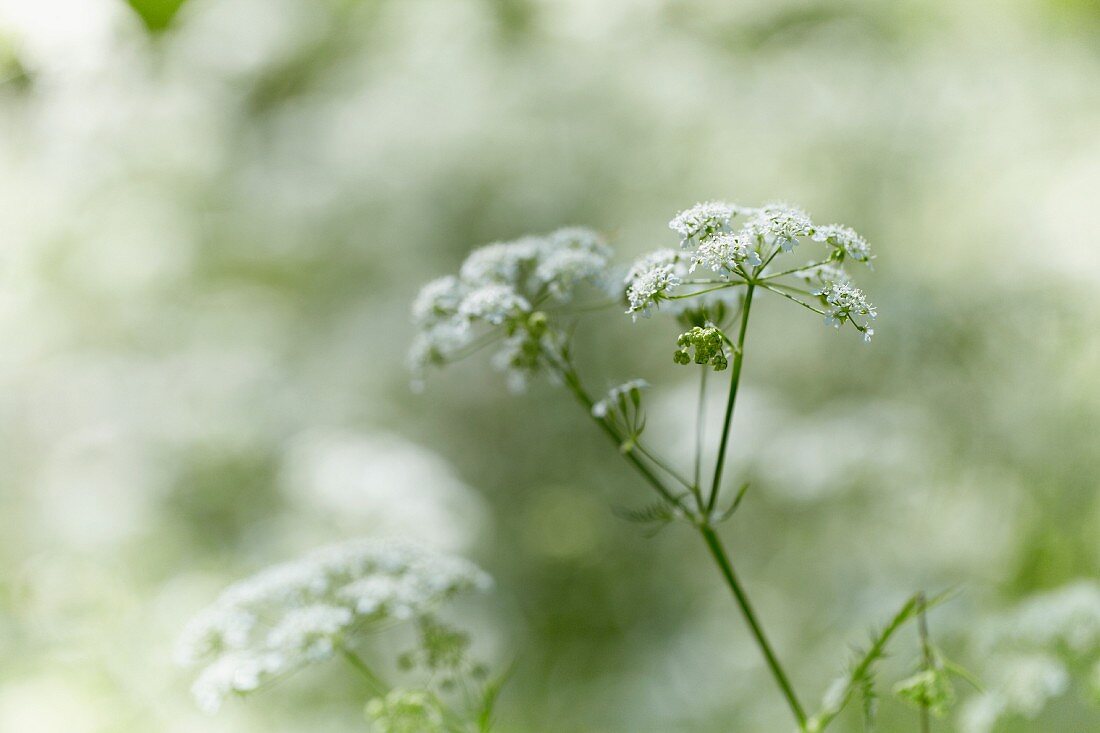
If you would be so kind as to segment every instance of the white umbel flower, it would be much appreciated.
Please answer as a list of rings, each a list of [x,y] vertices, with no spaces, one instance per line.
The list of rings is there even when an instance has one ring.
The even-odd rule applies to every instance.
[[[330,656],[351,629],[368,629],[389,620],[401,620],[428,615],[442,602],[458,594],[488,588],[492,580],[471,562],[406,543],[370,540],[357,540],[320,549],[301,559],[274,566],[227,588],[212,605],[195,617],[180,638],[177,655],[182,664],[205,665],[192,689],[197,703],[204,711],[215,712],[228,694],[250,692],[277,675],[285,674]]]
[[[773,203],[760,208],[746,225],[746,229],[762,239],[767,245],[777,245],[785,252],[790,252],[798,242],[798,238],[811,235],[814,230],[814,225],[808,214],[802,210],[782,203]]]
[[[500,325],[509,319],[530,311],[531,304],[510,285],[491,283],[473,290],[466,295],[458,307],[458,316],[468,321],[481,320],[492,325]]]
[[[445,364],[458,354],[477,350],[478,344],[499,343],[492,362],[507,373],[508,385],[518,388],[547,365],[541,347],[546,326],[546,313],[534,309],[548,300],[566,304],[585,283],[605,290],[611,251],[599,234],[587,228],[569,227],[544,235],[487,245],[472,252],[460,268],[459,276],[442,277],[425,285],[413,305],[413,322],[418,328],[409,352],[409,364],[414,373],[414,386],[419,386],[427,366]],[[505,340],[482,339],[496,330],[507,335]]]
[[[877,314],[876,309],[866,298],[861,290],[850,285],[830,281],[814,293],[820,296],[829,308],[826,318],[827,323],[838,327],[844,322],[857,316],[875,318]]]
[[[681,272],[683,268],[679,253],[669,248],[653,252],[637,260],[627,274],[625,281],[627,286],[626,295],[629,305],[627,312],[637,317],[637,315],[649,316],[650,308],[682,282]]]
[[[427,325],[454,315],[463,297],[464,289],[457,278],[453,276],[445,276],[431,281],[422,287],[412,307],[413,321],[419,325]]]
[[[739,265],[746,264],[753,267],[759,266],[762,262],[756,248],[754,239],[742,233],[719,233],[702,241],[691,255],[691,271],[701,264],[714,272],[724,274],[734,272]]]
[[[849,227],[836,224],[817,227],[811,237],[816,241],[823,242],[841,251],[847,256],[857,261],[868,262],[873,258],[869,245],[863,237]]]
[[[462,265],[460,272],[462,281],[469,286],[476,287],[490,283],[516,284],[525,270],[538,258],[541,241],[534,237],[528,237],[511,242],[500,242],[486,245],[472,251]]]
[[[577,284],[587,281],[598,285],[605,275],[608,267],[608,259],[600,253],[584,249],[562,248],[548,252],[540,262],[535,272],[535,277],[540,283],[544,283],[549,293],[559,300],[568,300]]]
[[[747,210],[730,203],[718,201],[701,202],[677,214],[669,223],[669,228],[678,233],[681,238],[681,246],[686,247],[693,243],[720,232],[729,230],[731,219]]]

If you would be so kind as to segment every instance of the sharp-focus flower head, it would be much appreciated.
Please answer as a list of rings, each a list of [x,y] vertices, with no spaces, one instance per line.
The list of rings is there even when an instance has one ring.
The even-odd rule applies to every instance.
[[[669,228],[678,233],[681,238],[681,246],[688,247],[693,243],[721,232],[729,231],[731,220],[745,210],[741,207],[730,203],[718,201],[710,201],[697,204],[679,213],[669,223]]]
[[[515,241],[490,244],[473,251],[461,266],[459,275],[435,279],[424,286],[412,306],[413,322],[418,328],[409,355],[410,365],[418,374],[431,365],[441,365],[489,343],[501,344],[493,364],[507,371],[510,385],[517,388],[542,367],[539,344],[546,331],[546,315],[541,309],[568,303],[583,284],[604,288],[612,251],[598,234],[585,228],[565,228],[540,237],[525,237]]]
[[[360,632],[387,621],[419,618],[431,613],[441,603],[458,594],[488,588],[492,581],[483,571],[464,559],[438,553],[411,544],[370,540],[357,540],[324,548],[298,560],[273,566],[227,588],[212,605],[196,616],[184,631],[176,652],[181,665],[204,665],[191,691],[202,710],[215,713],[227,695],[253,691],[270,679],[290,673],[312,662],[327,659],[352,631]]]
[[[829,282],[813,293],[819,296],[827,308],[826,322],[839,328],[844,323],[857,317],[861,317],[874,319],[877,315],[875,306],[869,303],[861,290],[850,285],[834,282]],[[865,338],[869,339],[871,334],[867,332],[866,324],[861,326],[857,324],[857,328],[865,333]]]
[[[680,235],[680,250],[662,249],[637,259],[625,281],[625,294],[629,314],[647,316],[667,302],[674,303],[673,314],[697,311],[706,315],[709,303],[727,305],[739,286],[772,291],[826,317],[827,323],[838,326],[850,322],[868,341],[873,332],[868,323],[877,313],[840,265],[847,259],[870,264],[872,256],[866,240],[850,228],[840,225],[817,226],[805,211],[789,204],[772,203],[756,208],[718,201],[700,203],[675,215],[668,226]],[[779,264],[782,255],[793,251],[803,239],[826,245],[821,258],[797,268]],[[812,285],[810,290],[783,280],[788,278]]]

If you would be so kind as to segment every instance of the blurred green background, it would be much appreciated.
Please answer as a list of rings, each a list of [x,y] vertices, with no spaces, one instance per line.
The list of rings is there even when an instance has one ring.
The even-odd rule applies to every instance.
[[[1100,8],[1084,0],[752,0],[174,0],[0,0],[0,730],[21,733],[363,731],[362,690],[338,665],[312,671],[206,719],[189,702],[190,675],[171,666],[171,647],[184,621],[231,579],[333,539],[367,534],[411,537],[474,558],[497,578],[496,591],[466,611],[489,658],[517,664],[501,705],[501,732],[789,731],[788,715],[696,536],[675,526],[652,538],[611,512],[650,497],[565,396],[544,383],[515,398],[485,362],[468,362],[411,393],[404,364],[410,302],[422,281],[454,270],[468,249],[485,242],[577,223],[606,231],[623,259],[675,242],[666,220],[698,199],[788,200],[864,233],[878,252],[875,271],[859,279],[881,312],[870,348],[775,299],[754,313],[729,475],[754,481],[747,503],[723,534],[802,695],[816,701],[859,640],[915,590],[959,585],[962,595],[932,615],[933,632],[953,656],[982,672],[969,640],[986,620],[1031,593],[1095,575],[1100,564],[1100,332],[1097,203],[1100,192]],[[670,362],[674,325],[611,314],[590,319],[580,333],[582,363],[594,387],[641,375],[654,384],[650,429],[675,444],[690,420],[693,383]],[[997,730],[1100,731],[1100,713],[1074,692],[1037,719]],[[884,699],[884,731],[917,730],[912,711]],[[890,662],[901,673],[912,663],[916,640],[907,631]],[[861,730],[854,715],[836,730]]]

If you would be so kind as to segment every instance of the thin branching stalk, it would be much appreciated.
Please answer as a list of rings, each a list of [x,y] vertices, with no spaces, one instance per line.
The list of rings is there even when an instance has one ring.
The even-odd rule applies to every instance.
[[[707,524],[699,524],[699,530],[734,597],[768,665],[772,675],[777,683],[801,729],[806,725],[807,717],[789,679],[777,657],[760,624],[749,600],[737,577],[723,545],[714,528]]]
[[[755,283],[750,283],[745,294],[744,305],[741,316],[741,323],[737,342],[735,347],[730,386],[723,426],[710,494],[708,498],[706,511],[708,515],[714,510],[720,488],[722,475],[729,439],[733,413],[737,396],[743,361],[744,345],[755,286]]]
[[[777,279],[784,276],[795,274],[813,269],[829,263],[832,259],[826,259],[805,265],[770,274],[759,279],[760,282],[766,282]]]
[[[706,407],[707,375],[709,370],[701,368],[696,419],[694,462],[694,493],[699,511],[703,511],[704,505],[700,489],[702,461],[704,438]]]
[[[930,673],[934,667],[933,653],[930,641],[927,619],[926,598],[922,591],[918,596],[918,602],[920,606],[918,617],[918,631],[921,645],[923,670]],[[920,699],[920,727],[921,733],[930,733],[931,727],[929,704],[925,696]]]
[[[339,648],[341,654],[345,659],[364,679],[373,692],[377,695],[382,696],[386,695],[390,688],[365,662],[360,656],[342,644]]]
[[[629,450],[622,454],[653,488],[665,499],[692,518],[724,580],[730,589],[775,680],[800,728],[805,728],[807,717],[788,677],[777,657],[736,574],[722,542],[710,522],[709,515],[713,508],[713,499],[705,514],[693,512],[674,496],[659,478]],[[584,387],[575,369],[566,357],[551,354],[551,359],[557,366],[563,381],[589,415],[618,446],[622,438],[608,421],[592,415],[593,400]],[[748,299],[743,310],[732,381],[731,397],[726,415],[726,425],[723,432],[723,443],[728,440],[729,425],[736,396],[742,353],[750,308]],[[746,297],[751,298],[752,284]]]

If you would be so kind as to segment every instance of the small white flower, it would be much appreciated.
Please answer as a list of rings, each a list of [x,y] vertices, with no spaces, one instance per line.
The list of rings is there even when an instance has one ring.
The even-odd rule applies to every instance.
[[[482,320],[493,325],[500,325],[509,319],[530,311],[531,304],[511,286],[502,284],[488,284],[469,292],[458,306],[458,316],[469,321]]]
[[[557,249],[546,254],[535,271],[535,278],[545,285],[550,293],[560,300],[568,300],[577,284],[584,281],[596,283],[606,274],[608,263],[607,258],[596,252],[579,249]]]
[[[359,540],[323,548],[301,559],[268,568],[227,588],[210,607],[198,615],[181,636],[177,658],[186,665],[206,664],[192,688],[196,701],[203,710],[214,713],[228,694],[253,691],[268,680],[330,656],[350,628],[362,629],[366,624],[420,617],[430,613],[442,602],[458,594],[488,588],[492,580],[470,562],[405,543]]]
[[[542,241],[535,237],[528,237],[511,242],[499,242],[483,246],[470,253],[461,267],[460,274],[463,282],[472,287],[477,287],[490,283],[516,284],[519,280],[524,268],[529,266],[537,259]]]
[[[856,316],[875,318],[877,314],[874,306],[869,303],[861,290],[852,286],[833,282],[823,286],[814,293],[820,296],[829,308],[826,318],[827,323],[838,327],[844,322]]]
[[[700,264],[717,273],[731,273],[742,263],[754,267],[763,264],[756,249],[754,238],[741,233],[719,233],[705,239],[701,242],[691,256],[691,272]]]
[[[869,245],[863,237],[847,226],[834,224],[817,227],[811,237],[816,241],[823,242],[843,251],[848,256],[855,260],[862,262],[869,262],[872,258]]]
[[[681,283],[682,279],[680,274],[681,262],[679,252],[665,248],[649,254],[637,260],[628,273],[625,281],[627,285],[626,295],[630,306],[627,313],[648,316],[650,307]]]
[[[748,210],[729,203],[718,201],[710,201],[697,204],[677,214],[669,223],[669,227],[681,236],[681,246],[687,247],[693,240],[698,240],[722,231],[727,231],[733,217]]]
[[[312,604],[304,607],[291,609],[268,634],[267,643],[269,647],[296,651],[311,661],[319,660],[330,656],[333,650],[333,637],[349,625],[354,617],[352,611],[345,607],[326,604]]]
[[[264,680],[281,672],[285,664],[285,656],[275,653],[261,653],[235,652],[223,655],[204,669],[197,678],[191,689],[196,704],[204,713],[213,714],[219,710],[225,698],[234,693],[245,693],[253,691],[261,685]]]
[[[464,289],[457,278],[453,276],[445,276],[431,281],[422,287],[412,307],[413,322],[419,325],[426,325],[454,315],[464,295]]]
[[[809,236],[814,230],[814,225],[808,214],[801,209],[780,203],[772,203],[760,208],[745,226],[746,230],[759,237],[767,244],[778,244],[783,251],[790,252],[797,243],[798,237]]]

